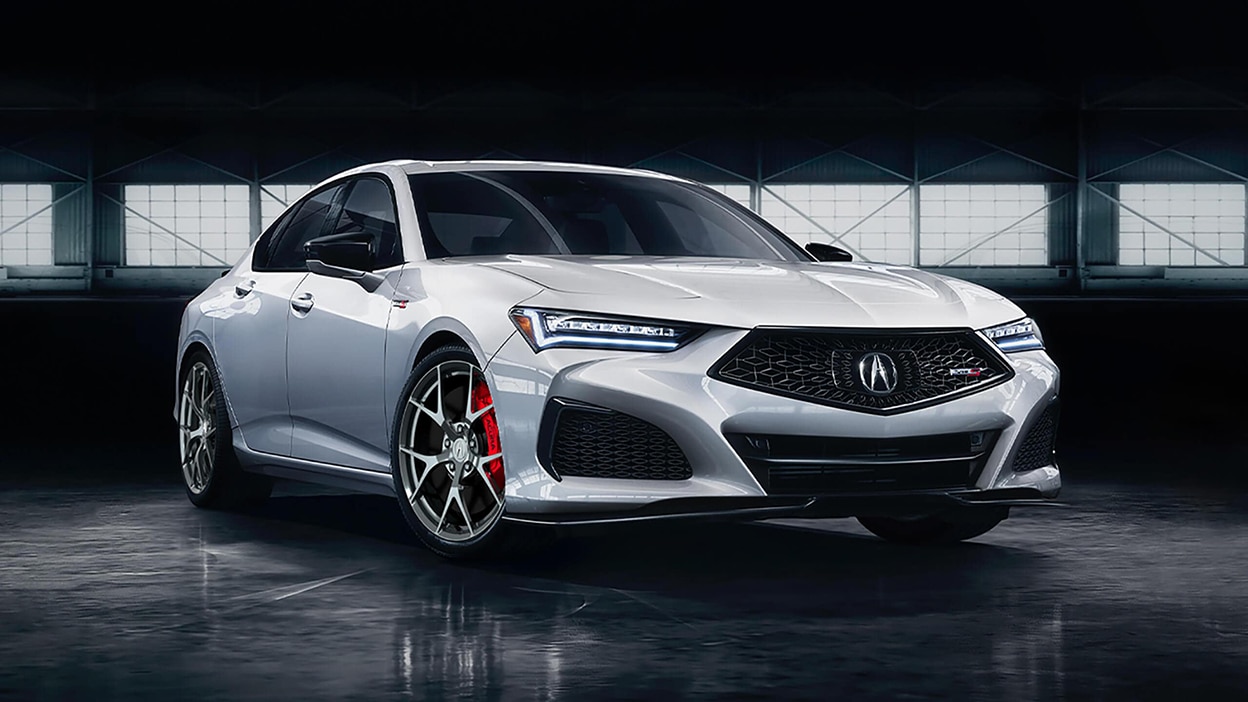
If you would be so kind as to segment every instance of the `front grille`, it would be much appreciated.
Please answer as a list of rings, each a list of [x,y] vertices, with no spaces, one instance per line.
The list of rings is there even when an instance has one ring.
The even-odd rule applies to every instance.
[[[818,403],[877,413],[890,413],[914,409],[1003,382],[1014,374],[1007,362],[972,331],[873,332],[760,329],[752,333],[710,370],[711,378],[762,391]],[[877,358],[887,377],[872,387],[863,382],[882,380],[873,374],[872,363]]]
[[[686,457],[671,437],[661,429],[641,419],[603,408],[554,403],[546,410],[554,416],[553,437],[550,441],[549,462],[558,476],[655,480],[684,480],[692,477],[692,469]]]
[[[996,430],[927,436],[878,439],[834,437],[749,434],[726,434],[727,438],[763,488],[771,495],[824,495],[828,494],[962,488],[974,485],[998,436]]]
[[[1012,466],[1015,472],[1023,472],[1051,465],[1054,461],[1055,444],[1058,412],[1056,404],[1052,404],[1044,410],[1018,447]]]

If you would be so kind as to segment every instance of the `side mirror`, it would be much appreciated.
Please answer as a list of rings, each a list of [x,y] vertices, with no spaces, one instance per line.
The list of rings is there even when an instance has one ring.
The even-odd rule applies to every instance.
[[[374,243],[372,238],[360,231],[350,231],[313,239],[304,244],[305,259],[309,261],[314,260],[333,266],[360,271],[370,271],[375,265]]]
[[[847,251],[839,247],[825,243],[811,242],[806,245],[806,250],[815,257],[817,261],[824,262],[847,262],[853,260],[853,256]]]
[[[384,277],[371,272],[376,260],[373,239],[360,231],[349,231],[337,234],[313,239],[304,244],[305,259],[308,270],[315,274],[350,280],[357,283],[371,294],[383,283]]]

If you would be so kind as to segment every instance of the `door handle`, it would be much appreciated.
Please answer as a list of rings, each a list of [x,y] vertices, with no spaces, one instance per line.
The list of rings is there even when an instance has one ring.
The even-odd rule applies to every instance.
[[[315,303],[312,293],[302,293],[291,299],[291,306],[295,311],[306,314],[313,308]]]
[[[237,297],[241,298],[246,296],[252,292],[255,286],[255,280],[249,280],[235,285],[234,291]]]

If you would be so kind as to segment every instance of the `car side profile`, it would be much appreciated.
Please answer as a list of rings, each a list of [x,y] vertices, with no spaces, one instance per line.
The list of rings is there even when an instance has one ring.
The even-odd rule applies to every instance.
[[[236,265],[187,304],[178,340],[176,414],[187,495],[199,507],[233,505],[266,498],[276,477],[395,496],[406,521],[425,544],[444,557],[480,556],[531,539],[532,527],[696,518],[853,517],[884,539],[920,544],[956,542],[986,533],[1018,506],[1048,503],[1062,484],[1054,456],[1060,377],[1035,324],[1010,300],[971,283],[904,266],[862,262],[830,244],[801,247],[747,208],[699,183],[652,172],[577,164],[492,161],[395,161],[356,168],[328,179],[285,210]]]

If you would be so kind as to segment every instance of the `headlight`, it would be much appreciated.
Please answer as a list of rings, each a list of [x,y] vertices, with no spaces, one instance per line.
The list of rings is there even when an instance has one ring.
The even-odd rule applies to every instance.
[[[526,308],[513,308],[509,314],[513,322],[535,351],[559,347],[609,349],[664,352],[676,349],[699,334],[701,329],[690,325],[659,321],[629,319],[574,312]]]
[[[983,334],[996,344],[1003,352],[1010,353],[1022,351],[1044,349],[1044,342],[1039,328],[1031,318],[1025,318],[1013,322],[981,330]]]

